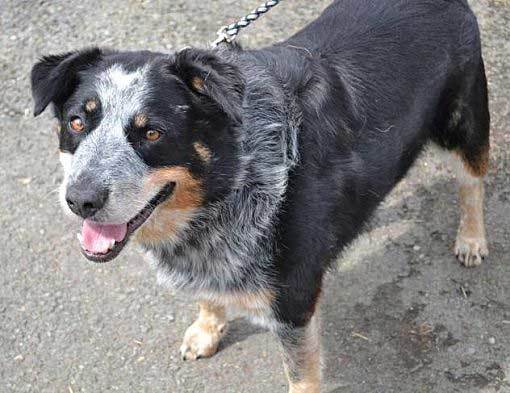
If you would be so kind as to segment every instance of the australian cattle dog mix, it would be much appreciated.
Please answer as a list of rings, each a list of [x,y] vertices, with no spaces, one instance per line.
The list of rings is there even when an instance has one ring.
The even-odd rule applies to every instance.
[[[340,253],[360,232],[376,207],[406,173],[425,146],[433,143],[448,153],[460,185],[460,223],[454,250],[457,258],[466,268],[479,265],[488,252],[483,219],[483,177],[487,172],[489,156],[489,118],[486,80],[476,19],[465,0],[337,0],[321,16],[291,38],[262,49],[246,50],[237,45],[221,45],[216,49],[187,49],[170,54],[146,51],[131,52],[93,48],[42,58],[32,69],[32,85],[36,116],[51,104],[59,126],[60,158],[65,174],[61,190],[62,207],[84,222],[78,237],[83,256],[98,263],[113,260],[131,239],[139,244],[153,263],[162,282],[191,294],[200,304],[199,318],[187,330],[180,350],[184,360],[213,356],[227,327],[226,307],[242,308],[254,321],[268,327],[280,341],[291,392],[319,393],[321,377],[318,305],[323,277]]]

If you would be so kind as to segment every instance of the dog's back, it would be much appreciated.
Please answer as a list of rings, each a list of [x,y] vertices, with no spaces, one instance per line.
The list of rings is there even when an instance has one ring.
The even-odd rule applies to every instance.
[[[416,61],[431,57],[435,59],[444,59],[446,48],[449,56],[460,56],[471,57],[473,48],[479,48],[479,34],[476,18],[464,0],[337,0],[325,9],[322,15],[283,43],[307,48],[309,50],[316,51],[329,58],[356,58],[375,64],[386,61],[395,66],[398,61],[405,60],[401,57],[413,53]],[[377,54],[401,56],[399,58],[377,57]],[[406,65],[411,60],[405,59]]]
[[[281,62],[283,78],[292,78],[300,83],[295,89],[302,92],[304,108],[331,105],[331,110],[323,110],[322,116],[341,140],[339,145],[346,145],[358,152],[367,165],[372,166],[382,182],[378,191],[384,194],[391,189],[395,181],[403,176],[426,141],[431,138],[445,147],[453,143],[449,130],[452,114],[456,112],[455,102],[468,100],[465,95],[475,95],[461,90],[459,86],[477,85],[481,97],[486,95],[479,34],[476,18],[464,0],[380,0],[337,0],[325,10],[321,16],[295,35],[269,50],[286,51],[292,48],[309,60],[294,60],[295,67]],[[327,127],[323,126],[316,128],[322,134]],[[398,156],[400,160],[392,163],[390,158]],[[285,74],[290,68],[292,77]],[[330,101],[324,98],[330,93]]]
[[[476,19],[464,0],[337,0],[325,10],[320,17],[281,45],[306,49],[325,66],[335,70],[340,80],[348,90],[349,96],[360,115],[370,118],[375,114],[380,121],[391,121],[395,116],[395,109],[399,106],[400,114],[408,112],[407,117],[414,116],[413,109],[416,105],[412,98],[426,96],[431,106],[450,80],[468,67],[477,69],[481,61],[479,33]],[[364,124],[368,128],[387,128],[382,124]],[[431,112],[437,108],[431,107]]]

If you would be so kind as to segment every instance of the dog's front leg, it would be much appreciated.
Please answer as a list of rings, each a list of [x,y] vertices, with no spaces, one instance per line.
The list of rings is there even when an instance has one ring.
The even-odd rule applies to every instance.
[[[198,318],[186,331],[183,342],[180,349],[181,355],[183,360],[195,360],[200,358],[209,357],[215,354],[218,348],[219,343],[226,331],[227,323],[225,308],[209,302],[203,301],[199,303],[200,310]]]
[[[283,348],[284,363],[285,369],[289,383],[289,393],[320,393],[321,374],[320,367],[320,339],[319,316],[317,311],[305,326],[297,327],[289,324],[280,326],[277,330],[277,335]]]

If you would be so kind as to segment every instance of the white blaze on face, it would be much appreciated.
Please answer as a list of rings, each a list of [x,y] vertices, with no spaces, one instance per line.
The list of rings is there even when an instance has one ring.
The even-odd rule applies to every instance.
[[[63,167],[64,171],[64,176],[65,176],[64,180],[67,180],[68,176],[71,171],[73,159],[73,155],[70,153],[65,152],[61,152],[59,158],[60,162]]]
[[[106,126],[115,128],[124,127],[128,124],[129,120],[140,111],[146,97],[149,93],[146,75],[148,70],[148,65],[133,72],[128,72],[118,65],[114,65],[99,76],[97,84],[97,92],[102,106],[103,116],[102,123]]]
[[[127,222],[139,212],[158,191],[148,192],[143,189],[143,182],[149,170],[148,166],[142,161],[128,141],[124,131],[132,118],[142,110],[145,98],[149,95],[147,77],[148,65],[129,73],[118,64],[111,67],[97,77],[96,82],[96,92],[101,108],[100,124],[82,140],[73,156],[63,158],[62,164],[66,173],[65,184],[71,184],[79,180],[83,175],[106,186],[110,192],[104,208],[96,214],[96,219],[107,223],[118,224]]]

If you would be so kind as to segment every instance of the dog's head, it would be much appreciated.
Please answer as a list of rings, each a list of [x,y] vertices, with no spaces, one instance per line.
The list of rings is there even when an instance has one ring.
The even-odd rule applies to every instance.
[[[79,237],[84,255],[93,261],[107,261],[117,256],[134,232],[143,243],[157,243],[170,239],[196,211],[211,202],[223,198],[232,188],[239,163],[239,129],[244,83],[238,70],[211,52],[189,49],[170,55],[147,52],[115,52],[93,49],[45,57],[32,68],[32,91],[35,104],[34,115],[38,115],[51,103],[58,122],[60,157],[64,170],[64,180],[61,186],[61,201],[64,209],[83,219],[83,228]]]

